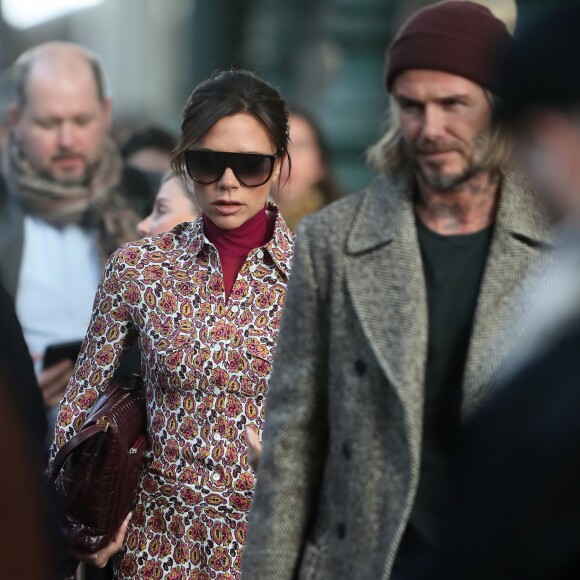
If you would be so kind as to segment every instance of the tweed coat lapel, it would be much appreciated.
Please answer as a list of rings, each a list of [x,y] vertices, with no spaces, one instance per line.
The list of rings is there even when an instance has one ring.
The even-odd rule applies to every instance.
[[[357,317],[373,352],[387,378],[397,391],[408,415],[409,426],[416,428],[422,424],[423,388],[427,346],[427,308],[425,284],[421,258],[416,232],[411,197],[411,182],[405,178],[391,179],[378,177],[363,198],[346,246],[347,260],[346,273],[347,285]]]
[[[428,317],[425,283],[412,203],[412,179],[407,177],[388,178],[381,176],[376,179],[363,199],[347,243],[346,279],[355,311],[369,343],[387,378],[397,391],[408,412],[411,425],[421,425],[424,377],[427,348]],[[546,246],[551,245],[551,223],[537,200],[534,186],[521,173],[513,172],[504,178],[496,223],[477,305],[465,369],[463,414],[468,415],[489,393],[489,386],[502,363],[521,337],[521,332],[511,327],[509,321],[520,317],[518,297],[525,292],[526,280],[531,281],[533,272],[545,265]]]
[[[535,197],[535,188],[521,173],[511,173],[504,179],[496,223],[477,305],[464,376],[463,391],[463,416],[469,415],[488,394],[494,383],[492,379],[506,358],[514,349],[523,332],[523,328],[514,327],[516,321],[524,315],[520,310],[526,302],[522,299],[527,287],[533,283],[535,271],[545,266],[550,254],[545,248],[552,244],[551,223]]]

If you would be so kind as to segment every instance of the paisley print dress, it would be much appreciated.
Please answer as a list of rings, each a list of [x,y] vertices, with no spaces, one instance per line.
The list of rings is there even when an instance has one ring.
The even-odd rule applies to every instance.
[[[204,236],[201,216],[194,223],[182,224],[170,232],[122,246],[109,260],[98,288],[89,329],[71,382],[60,406],[52,455],[78,431],[101,389],[106,386],[119,362],[121,352],[137,339],[140,344],[148,405],[148,427],[152,448],[141,481],[138,502],[128,530],[123,550],[116,560],[116,579],[237,579],[240,575],[240,565],[254,480],[247,458],[245,430],[247,425],[262,433],[267,387],[287,283],[293,243],[292,235],[278,214],[271,242],[251,252],[241,269],[226,304],[220,262],[216,248]]]

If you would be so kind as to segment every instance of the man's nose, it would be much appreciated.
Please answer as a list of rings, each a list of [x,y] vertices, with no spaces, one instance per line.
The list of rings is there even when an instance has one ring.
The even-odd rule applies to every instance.
[[[72,147],[75,137],[74,132],[75,134],[74,128],[70,125],[64,122],[59,128],[59,132],[58,136],[59,142],[60,147],[64,149],[68,149]]]
[[[442,135],[445,122],[443,112],[436,107],[426,106],[423,115],[422,131],[421,131],[423,138],[430,140],[435,140]]]

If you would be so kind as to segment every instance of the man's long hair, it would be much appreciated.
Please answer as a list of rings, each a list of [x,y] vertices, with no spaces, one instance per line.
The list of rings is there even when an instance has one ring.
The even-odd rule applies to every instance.
[[[379,141],[367,150],[367,161],[373,168],[382,173],[387,174],[413,169],[413,161],[409,153],[408,146],[403,135],[399,119],[398,104],[391,94],[387,131]],[[486,166],[492,169],[498,169],[503,174],[509,173],[512,162],[512,154],[513,148],[511,140],[502,126],[495,121],[495,112],[499,103],[499,99],[492,91],[484,90],[492,111],[492,123],[489,147],[490,154],[486,160]]]

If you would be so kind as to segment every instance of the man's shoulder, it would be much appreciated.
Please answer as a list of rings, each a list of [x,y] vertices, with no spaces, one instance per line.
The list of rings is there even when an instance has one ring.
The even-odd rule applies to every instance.
[[[538,190],[537,186],[526,172],[518,169],[507,174],[502,185],[501,201],[498,213],[498,224],[521,236],[537,243],[552,244],[553,240],[554,216],[547,206],[542,192]]]
[[[10,194],[8,183],[4,175],[0,173],[0,239],[8,237],[11,238],[14,234],[22,225],[24,217],[24,211],[16,196]]]
[[[341,199],[330,204],[315,214],[306,217],[300,225],[298,233],[305,232],[315,239],[326,239],[330,237],[336,242],[339,238],[346,239],[354,228],[364,228],[367,221],[378,214],[388,214],[392,215],[401,211],[404,203],[408,203],[410,194],[408,180],[399,176],[392,176],[378,175],[369,185],[355,193],[350,194]]]
[[[331,203],[316,213],[306,217],[303,222],[308,229],[316,229],[320,227],[325,227],[329,225],[338,225],[343,224],[347,227],[355,219],[363,203],[370,198],[376,197],[379,192],[384,194],[389,180],[383,176],[378,176],[370,184],[358,191],[347,195],[340,199]]]
[[[114,252],[115,259],[121,262],[136,263],[144,259],[148,264],[167,265],[182,257],[198,251],[201,241],[199,220],[179,224],[167,232],[125,243]]]

